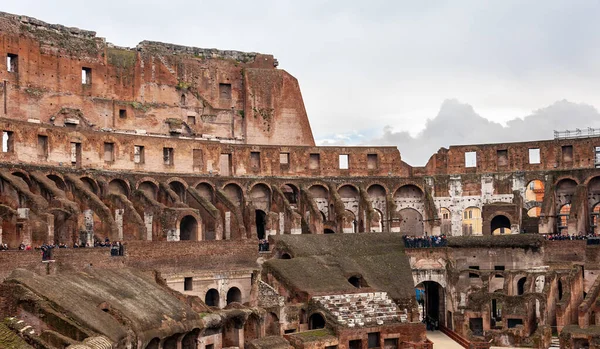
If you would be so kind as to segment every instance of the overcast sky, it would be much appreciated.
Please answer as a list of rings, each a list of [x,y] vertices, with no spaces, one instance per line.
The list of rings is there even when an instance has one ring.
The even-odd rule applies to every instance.
[[[280,67],[298,78],[315,138],[319,144],[375,144],[398,145],[404,160],[413,165],[423,165],[432,153],[451,144],[483,143],[553,138],[552,129],[600,127],[600,116],[596,109],[600,104],[600,2],[595,0],[494,1],[466,0],[445,1],[263,0],[241,1],[124,0],[114,1],[21,0],[2,3],[0,11],[29,15],[45,21],[92,30],[116,45],[133,47],[142,40],[153,40],[192,46],[272,53],[280,61]]]

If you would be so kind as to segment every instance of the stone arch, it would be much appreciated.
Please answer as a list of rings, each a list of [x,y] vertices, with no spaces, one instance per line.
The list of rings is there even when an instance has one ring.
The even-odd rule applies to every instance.
[[[160,338],[156,337],[152,339],[151,339],[145,347],[145,349],[159,349]]]
[[[358,224],[356,216],[353,211],[347,209],[344,211],[348,214],[349,220],[350,221],[345,222],[344,225],[343,229],[344,233],[357,233],[358,231]]]
[[[415,183],[406,183],[401,185],[400,185],[395,189],[393,197],[396,198],[396,197],[411,198],[415,199],[420,198],[424,195],[424,191],[422,187]]]
[[[375,208],[373,211],[373,213],[371,221],[371,232],[383,232],[383,220],[384,215],[383,214],[379,209]]]
[[[258,339],[261,333],[260,326],[260,319],[257,314],[251,313],[248,317],[244,325],[244,341],[248,342],[254,339]]]
[[[299,192],[298,188],[294,185],[289,183],[284,183],[280,188],[284,196],[288,202],[292,205],[296,205],[297,204],[299,200],[298,199]]]
[[[544,182],[538,179],[533,179],[526,185],[525,196],[525,202],[543,202],[545,190]]]
[[[53,181],[58,188],[64,191],[66,191],[67,187],[65,182],[63,178],[58,174],[52,173],[45,176],[49,179]]]
[[[337,191],[344,205],[345,209],[353,214],[355,218],[359,217],[359,210],[360,194],[359,189],[355,186],[351,184],[344,184],[338,187]],[[359,230],[355,229],[354,231],[356,232]]]
[[[11,172],[12,175],[21,178],[27,185],[31,190],[32,185],[31,180],[28,173],[20,169],[13,169]]]
[[[280,329],[279,318],[275,313],[271,312],[270,312],[266,314],[265,323],[265,332],[267,336],[279,336],[280,334]]]
[[[566,203],[561,206],[560,207],[558,211],[559,212],[557,216],[557,230],[560,234],[561,233],[568,230],[568,221],[570,217],[571,205],[570,203]]]
[[[180,102],[181,106],[185,106],[186,104],[186,96],[185,94],[181,94],[180,98]]]
[[[367,188],[367,193],[385,197],[387,194],[387,190],[386,186],[380,183],[371,183]]]
[[[214,203],[214,189],[213,185],[207,182],[200,182],[195,185],[195,188],[199,195],[212,203],[213,201]]]
[[[321,329],[325,327],[326,323],[325,317],[320,313],[318,312],[314,312],[316,313],[311,314],[308,321],[309,326],[309,330]]]
[[[108,187],[109,193],[116,194],[121,194],[127,197],[129,197],[130,188],[127,182],[119,178],[115,178],[110,181]]]
[[[444,325],[446,312],[445,305],[445,296],[446,292],[444,287],[440,284],[434,281],[425,281],[416,285],[415,288],[417,292],[417,302],[420,309],[420,313],[432,319],[442,325]]]
[[[223,187],[223,190],[230,201],[235,205],[242,208],[244,200],[244,196],[243,191],[240,185],[234,182],[230,182]]]
[[[510,234],[511,228],[511,222],[509,218],[505,215],[503,215],[499,214],[499,215],[494,216],[491,220],[490,224],[492,235],[505,234]]]
[[[186,197],[187,192],[187,188],[188,186],[186,182],[176,178],[171,178],[167,183],[170,189],[177,194],[181,202],[187,202]]]
[[[314,184],[309,187],[308,191],[316,205],[319,210],[323,215],[325,217],[324,222],[328,221],[330,217],[329,198],[329,191],[325,185],[319,184]]]
[[[199,226],[198,221],[195,216],[189,215],[185,215],[180,221],[179,227],[180,235],[180,241],[198,241],[200,234],[198,234],[198,228]]]
[[[570,204],[573,196],[575,193],[576,188],[578,184],[574,179],[570,178],[563,178],[557,182],[555,192],[557,206],[561,206],[565,204]]]
[[[271,190],[269,186],[263,183],[255,183],[251,188],[249,192],[249,199],[253,206],[257,209],[264,210],[262,211],[268,212],[270,211],[271,201]]]
[[[162,349],[177,349],[178,347],[178,341],[181,334],[177,333],[178,334],[174,334],[164,339],[162,346]]]
[[[197,341],[200,330],[199,329],[195,329],[185,334],[181,340],[181,349],[196,349],[197,347]]]
[[[232,287],[228,290],[226,298],[226,304],[230,304],[234,302],[241,303],[242,303],[242,295],[240,289],[236,287]]]
[[[598,233],[599,229],[598,226],[600,222],[600,202],[594,205],[591,209],[590,218],[590,226],[594,233]]]
[[[413,208],[405,208],[398,211],[401,218],[400,227],[400,233],[405,235],[422,236],[424,233],[423,217],[420,212]]]
[[[158,199],[157,198],[158,192],[158,184],[153,181],[143,181],[138,184],[137,189],[145,193],[151,198],[154,200]]]
[[[282,253],[280,257],[280,259],[292,259],[291,255],[289,253],[285,252],[286,253]]]
[[[86,176],[81,176],[83,177],[80,177],[81,182],[85,185],[85,187],[91,191],[96,195],[98,196],[100,195],[99,191],[99,187],[95,180],[90,177]]]
[[[206,292],[204,300],[206,305],[209,306],[215,307],[219,307],[219,303],[220,297],[218,290],[211,288]]]

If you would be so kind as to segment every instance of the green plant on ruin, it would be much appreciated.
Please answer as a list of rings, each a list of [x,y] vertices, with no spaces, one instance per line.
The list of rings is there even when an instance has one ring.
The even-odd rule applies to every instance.
[[[243,118],[244,118],[245,115],[244,110],[238,110],[238,115]]]
[[[41,98],[46,91],[45,89],[29,86],[24,89],[24,90],[26,93],[32,97],[37,98]]]
[[[134,110],[140,111],[144,112],[144,113],[149,111],[150,109],[159,107],[161,105],[157,103],[143,103],[135,101],[129,103]]]
[[[177,84],[176,87],[176,89],[183,92],[187,92],[191,87],[191,83],[180,80]]]
[[[164,121],[172,128],[177,128],[182,127],[183,123],[184,122],[180,119],[176,118],[169,118]]]

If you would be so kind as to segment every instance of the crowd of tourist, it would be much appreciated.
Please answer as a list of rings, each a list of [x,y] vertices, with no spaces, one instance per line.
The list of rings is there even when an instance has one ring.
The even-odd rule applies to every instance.
[[[42,252],[42,259],[45,261],[51,259],[52,250],[56,248],[70,248],[67,244],[62,243],[54,244],[49,244],[45,243],[40,246],[33,248],[29,245],[21,243],[18,248],[19,251],[23,251],[38,250]],[[103,248],[110,248],[110,256],[124,256],[124,245],[118,241],[111,242],[107,237],[104,241],[95,240],[92,247]],[[83,242],[75,242],[72,247],[75,248],[87,248],[91,247],[89,243]],[[6,243],[0,243],[0,251],[6,251],[13,250]]]
[[[258,246],[259,252],[268,252],[269,250],[269,241],[266,239],[260,239],[259,242]]]
[[[446,235],[432,236],[412,236],[406,235],[402,237],[406,248],[426,248],[443,247],[447,246],[447,240]]]
[[[592,232],[585,234],[581,232],[578,234],[562,234],[558,233],[554,234],[548,234],[544,235],[545,239],[549,241],[565,241],[582,240],[586,240],[588,245],[600,245],[600,235]]]

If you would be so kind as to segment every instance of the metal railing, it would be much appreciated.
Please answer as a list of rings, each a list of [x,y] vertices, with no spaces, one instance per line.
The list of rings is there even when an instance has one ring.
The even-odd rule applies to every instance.
[[[586,129],[580,129],[560,131],[554,130],[554,140],[563,139],[570,139],[583,138],[596,137],[600,137],[600,128],[595,128],[589,127]]]

